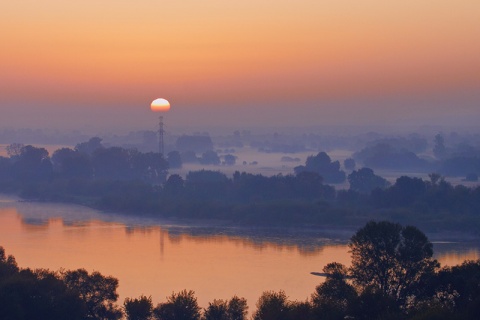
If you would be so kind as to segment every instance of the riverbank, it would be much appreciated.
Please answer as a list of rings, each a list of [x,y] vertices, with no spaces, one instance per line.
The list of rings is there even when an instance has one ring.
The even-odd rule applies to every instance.
[[[65,219],[66,223],[82,220],[86,221],[93,220],[99,220],[107,222],[117,222],[133,228],[145,228],[153,226],[161,226],[173,233],[187,233],[191,235],[202,236],[222,235],[232,237],[241,237],[253,239],[270,239],[274,242],[283,243],[301,243],[303,239],[318,239],[319,243],[325,240],[329,243],[346,244],[354,232],[361,226],[337,224],[280,226],[276,225],[251,225],[227,220],[172,217],[167,217],[156,215],[139,215],[109,210],[102,210],[86,204],[27,199],[10,194],[0,194],[0,207],[16,206],[17,202],[21,203],[22,216],[29,221],[35,221],[39,222],[47,221],[53,217],[58,217]],[[433,230],[425,230],[419,226],[428,236],[432,242],[443,244],[451,244],[460,243],[476,245],[480,246],[480,236],[474,232],[443,230],[439,229]],[[38,205],[47,205],[54,204],[55,211],[47,213]]]

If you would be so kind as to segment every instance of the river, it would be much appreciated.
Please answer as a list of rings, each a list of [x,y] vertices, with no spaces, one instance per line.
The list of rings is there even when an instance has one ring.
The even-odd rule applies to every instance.
[[[348,265],[350,261],[347,244],[352,231],[323,231],[279,229],[252,229],[188,224],[183,222],[128,217],[100,212],[86,207],[68,204],[25,202],[3,195],[0,199],[0,246],[4,247],[7,253],[14,255],[20,267],[47,268],[51,270],[84,268],[90,271],[98,271],[105,275],[111,275],[119,279],[119,305],[126,297],[151,296],[154,304],[165,301],[166,296],[184,289],[194,290],[200,306],[205,307],[214,299],[228,299],[235,295],[246,298],[252,312],[259,296],[266,290],[284,290],[291,300],[306,300],[323,279],[309,274],[314,271],[321,271],[325,264],[335,261]],[[480,259],[478,241],[444,241],[436,236],[434,243],[435,256],[442,264],[455,265],[466,259]]]

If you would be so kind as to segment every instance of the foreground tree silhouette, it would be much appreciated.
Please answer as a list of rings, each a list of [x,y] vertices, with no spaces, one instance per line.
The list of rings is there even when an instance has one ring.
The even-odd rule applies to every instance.
[[[400,304],[404,303],[407,297],[421,297],[424,289],[420,284],[434,275],[435,271],[439,266],[438,262],[432,258],[433,252],[432,245],[423,232],[412,226],[403,227],[398,224],[384,221],[380,222],[370,221],[351,238],[349,245],[351,250],[352,264],[350,271],[355,284],[364,289],[369,288],[395,300]]]
[[[229,300],[228,305],[228,315],[230,320],[245,320],[247,319],[248,309],[247,300],[243,297],[241,298],[235,295]]]
[[[118,279],[114,278],[115,277],[104,276],[98,272],[94,272],[90,274],[84,269],[74,270],[64,271],[62,275],[62,279],[68,288],[78,293],[78,295],[85,304],[87,308],[87,319],[119,319],[123,316],[121,310],[114,304],[118,297],[116,290],[118,286]]]
[[[172,293],[172,295],[167,298],[167,302],[158,304],[156,308],[153,311],[155,318],[159,320],[199,320],[201,315],[200,312],[201,308],[198,306],[197,299],[194,295],[194,291],[183,290],[178,293]]]
[[[246,320],[247,312],[248,308],[246,299],[235,296],[228,301],[222,300],[215,300],[205,309],[203,318],[206,320]]]
[[[280,290],[279,292],[269,291],[265,291],[262,295],[258,300],[256,305],[257,309],[253,315],[253,320],[279,320],[288,319],[289,313],[289,303],[286,295],[284,291]]]
[[[31,320],[62,320],[66,319],[81,320],[85,320],[85,306],[79,297],[60,280],[57,273],[46,270],[40,269],[33,271],[30,269],[20,269],[17,265],[13,256],[6,256],[3,247],[0,246],[0,319]]]
[[[375,287],[371,286],[370,287],[364,288],[357,298],[349,307],[350,316],[358,320],[374,320],[372,319],[381,320],[401,320],[410,319],[406,314],[404,308],[403,311],[397,300],[385,295]]]
[[[457,319],[478,319],[480,314],[480,259],[475,261],[465,261],[460,265],[449,267],[445,267],[440,270],[431,285],[433,289],[433,298],[419,308],[422,311],[428,307],[443,315],[457,315]]]
[[[128,320],[147,320],[152,319],[153,311],[153,306],[151,297],[147,297],[142,295],[138,298],[132,299],[134,298],[126,298],[124,302],[124,308],[126,316]]]
[[[354,303],[357,297],[357,293],[352,285],[346,282],[348,270],[345,266],[337,262],[333,262],[326,265],[323,270],[327,277],[326,281],[317,286],[314,293],[312,295],[312,306],[314,315],[320,319],[343,319],[349,315],[349,309],[352,303]]]
[[[19,270],[18,266],[15,259],[13,255],[6,255],[4,248],[0,245],[0,279],[4,278],[4,277],[12,275],[18,272]]]
[[[207,320],[229,320],[228,313],[228,306],[227,301],[223,300],[219,300],[215,299],[213,302],[209,303],[209,306],[205,309],[204,314],[204,319]]]

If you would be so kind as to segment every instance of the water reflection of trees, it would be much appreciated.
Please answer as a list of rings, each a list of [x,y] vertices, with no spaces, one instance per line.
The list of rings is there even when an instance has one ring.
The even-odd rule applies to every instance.
[[[33,217],[29,215],[25,216],[15,210],[15,214],[20,221],[22,227],[29,231],[44,231],[55,225],[59,225],[68,228],[68,231],[86,232],[90,228],[122,228],[126,236],[158,234],[162,245],[167,241],[173,245],[179,245],[185,242],[200,244],[233,244],[238,247],[250,248],[259,252],[268,250],[293,252],[297,252],[303,256],[310,256],[319,254],[327,247],[345,245],[349,238],[350,230],[326,230],[320,231],[316,230],[289,228],[253,228],[209,226],[175,225],[171,223],[165,225],[135,224],[130,221],[125,223],[119,222],[104,221],[99,219],[88,219],[83,220],[61,217]],[[447,264],[453,264],[468,259],[478,259],[480,255],[478,248],[480,243],[434,243],[435,247],[436,257]]]
[[[273,250],[278,251],[297,252],[303,256],[315,255],[323,251],[326,246],[345,245],[347,238],[335,237],[331,234],[323,234],[310,231],[304,231],[295,229],[241,228],[216,227],[168,226],[137,225],[109,222],[98,220],[73,220],[56,217],[44,218],[25,217],[17,213],[22,227],[29,231],[40,230],[46,231],[54,225],[59,225],[68,228],[70,232],[75,230],[84,232],[86,229],[102,227],[107,228],[123,228],[126,236],[158,234],[164,243],[166,238],[172,245],[180,245],[183,241],[198,244],[218,244],[229,243],[240,247],[249,248],[259,251]]]
[[[228,243],[247,248],[251,248],[257,251],[271,250],[280,251],[296,251],[302,255],[315,255],[323,251],[326,246],[345,245],[347,240],[343,238],[334,238],[297,230],[260,229],[234,228],[204,227],[199,228],[195,227],[190,228],[186,227],[177,227],[165,228],[159,227],[161,233],[167,236],[170,243],[178,245],[185,241],[192,242],[198,244],[217,244]]]
[[[30,218],[28,219],[22,219],[22,225],[26,227],[26,228],[33,229],[41,228],[44,229],[48,228],[49,224],[49,220],[39,219]]]

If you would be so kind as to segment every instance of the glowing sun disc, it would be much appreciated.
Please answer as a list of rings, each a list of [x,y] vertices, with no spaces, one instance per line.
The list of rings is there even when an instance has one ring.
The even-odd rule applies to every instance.
[[[155,112],[165,112],[170,110],[170,104],[167,100],[162,98],[157,98],[159,99],[155,99],[151,104],[151,110]]]

